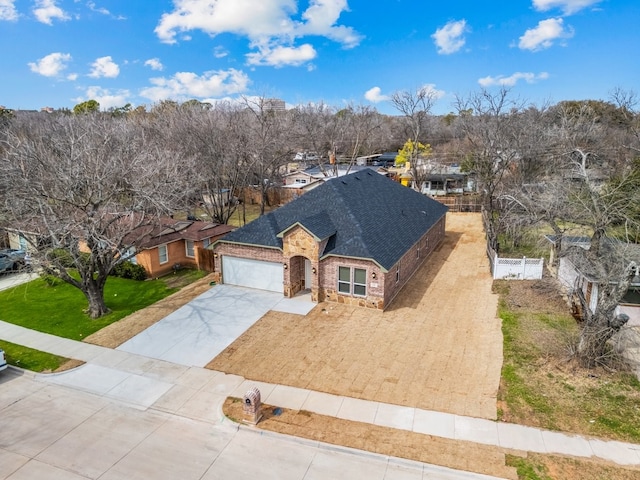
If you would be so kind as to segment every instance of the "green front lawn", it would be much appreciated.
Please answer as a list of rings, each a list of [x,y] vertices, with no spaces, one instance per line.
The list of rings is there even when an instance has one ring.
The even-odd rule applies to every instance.
[[[80,340],[138,310],[153,304],[178,290],[177,288],[170,288],[163,279],[142,281],[136,281],[109,276],[105,288],[105,303],[113,312],[98,319],[92,320],[83,312],[87,307],[87,302],[81,291],[59,280],[48,282],[41,278],[13,288],[0,292],[0,320],[69,339]]]
[[[62,364],[66,363],[68,359],[52,354],[33,349],[20,345],[0,340],[0,349],[4,350],[6,361],[10,364],[28,370],[36,372],[52,372],[57,370]]]

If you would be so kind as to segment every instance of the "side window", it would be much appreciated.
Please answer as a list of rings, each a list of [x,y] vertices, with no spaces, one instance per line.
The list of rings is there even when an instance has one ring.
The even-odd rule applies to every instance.
[[[345,294],[352,294],[356,296],[366,296],[367,287],[366,283],[367,273],[366,269],[339,266],[338,269],[338,292]]]
[[[340,266],[338,269],[338,292],[343,293],[350,294],[351,292],[350,286],[351,280],[351,269],[348,267],[344,267]]]
[[[167,245],[162,245],[158,247],[159,257],[159,264],[163,264],[168,262],[168,252]]]
[[[366,269],[354,268],[353,273],[353,294],[360,296],[366,296]]]
[[[186,256],[191,258],[195,257],[194,246],[194,241],[190,240],[186,240],[185,242],[186,248]]]

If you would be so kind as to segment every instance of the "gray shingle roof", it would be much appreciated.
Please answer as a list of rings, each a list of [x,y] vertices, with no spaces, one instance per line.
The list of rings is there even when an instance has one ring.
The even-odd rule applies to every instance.
[[[237,243],[282,249],[282,233],[297,222],[318,238],[330,238],[323,256],[331,255],[371,259],[388,271],[447,211],[447,207],[436,201],[372,171],[368,170],[354,173],[328,181],[291,202],[226,235],[220,242]]]

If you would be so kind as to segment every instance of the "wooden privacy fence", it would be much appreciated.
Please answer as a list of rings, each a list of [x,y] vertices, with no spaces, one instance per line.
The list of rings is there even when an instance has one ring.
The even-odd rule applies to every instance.
[[[436,196],[431,198],[445,205],[448,207],[450,212],[480,212],[482,208],[480,197],[476,195],[452,195],[448,196]]]
[[[196,247],[195,251],[196,257],[196,261],[198,269],[203,270],[210,273],[215,271],[215,255],[213,251],[205,248]]]

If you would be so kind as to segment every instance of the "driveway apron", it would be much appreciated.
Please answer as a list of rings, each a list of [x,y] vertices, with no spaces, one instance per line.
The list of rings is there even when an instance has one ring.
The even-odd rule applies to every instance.
[[[279,293],[226,285],[217,285],[118,347],[118,350],[163,360],[187,366],[203,367],[270,310],[306,315],[315,305],[307,295],[291,299],[285,298]]]

